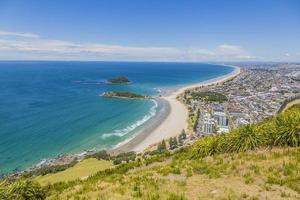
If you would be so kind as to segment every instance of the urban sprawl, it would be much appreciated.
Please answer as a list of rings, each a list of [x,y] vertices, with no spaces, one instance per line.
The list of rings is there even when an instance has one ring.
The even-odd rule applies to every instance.
[[[226,133],[239,126],[260,121],[274,115],[281,109],[282,105],[290,101],[300,98],[300,64],[277,63],[275,64],[240,64],[241,69],[241,73],[233,79],[220,84],[216,84],[185,91],[179,98],[188,106],[189,114],[190,127],[196,134],[199,137],[214,133]]]

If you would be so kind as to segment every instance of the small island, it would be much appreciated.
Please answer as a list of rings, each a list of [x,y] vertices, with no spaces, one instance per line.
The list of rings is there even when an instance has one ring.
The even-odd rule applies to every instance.
[[[102,95],[100,96],[109,97],[121,98],[136,99],[148,99],[151,97],[147,96],[146,96],[130,92],[124,91],[109,91],[111,92],[106,92],[102,93]]]
[[[126,77],[124,76],[117,76],[119,77],[115,77],[110,79],[106,81],[106,83],[111,84],[128,84],[132,82]]]

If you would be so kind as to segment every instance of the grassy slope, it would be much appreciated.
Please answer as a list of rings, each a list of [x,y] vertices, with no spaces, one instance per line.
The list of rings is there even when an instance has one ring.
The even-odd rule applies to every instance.
[[[57,185],[50,188],[48,194],[50,199],[146,199],[150,200],[159,199],[252,199],[300,199],[300,149],[299,145],[300,107],[295,107],[275,117],[258,124],[244,127],[237,129],[226,135],[210,136],[199,140],[190,147],[177,152],[172,156],[164,155],[155,160],[155,156],[148,159],[127,164],[116,167],[112,170],[103,171],[83,181],[79,181]],[[148,162],[149,159],[161,162]]]
[[[101,170],[104,170],[111,167],[112,165],[111,161],[98,160],[94,158],[90,158],[84,160],[80,162],[74,166],[64,171],[52,174],[48,174],[44,176],[39,176],[35,178],[41,185],[45,185],[49,183],[53,184],[54,183],[62,181],[69,181],[77,179],[83,179],[91,175],[92,175]]]
[[[167,199],[173,196],[175,199],[180,197],[188,199],[300,199],[300,148],[278,148],[271,150],[262,150],[254,152],[225,154],[216,155],[202,159],[189,160],[178,158],[169,159],[163,162],[137,168],[129,171],[125,174],[117,174],[109,175],[104,178],[92,182],[88,181],[83,182],[60,193],[52,195],[49,199],[74,199],[74,197],[84,199]]]

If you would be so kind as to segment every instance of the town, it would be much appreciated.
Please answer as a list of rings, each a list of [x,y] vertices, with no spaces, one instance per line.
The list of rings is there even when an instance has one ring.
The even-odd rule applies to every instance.
[[[300,98],[300,64],[277,63],[273,64],[240,64],[241,70],[240,74],[236,77],[221,84],[216,84],[185,91],[179,98],[182,101],[188,106],[189,114],[189,121],[190,127],[197,136],[203,136],[214,133],[227,133],[232,129],[246,124],[258,122],[274,115],[280,110],[282,105],[289,101]]]

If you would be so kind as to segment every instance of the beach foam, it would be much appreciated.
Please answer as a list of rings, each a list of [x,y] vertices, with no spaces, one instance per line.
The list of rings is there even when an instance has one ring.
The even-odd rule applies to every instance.
[[[132,124],[123,129],[119,130],[115,130],[114,132],[110,133],[105,133],[101,135],[101,138],[104,139],[111,137],[122,137],[130,133],[147,122],[149,120],[156,115],[158,104],[155,100],[151,100],[154,104],[150,109],[148,113],[142,119],[138,120]]]

